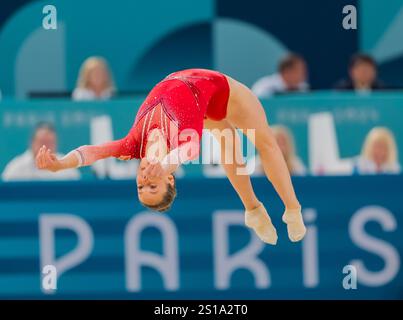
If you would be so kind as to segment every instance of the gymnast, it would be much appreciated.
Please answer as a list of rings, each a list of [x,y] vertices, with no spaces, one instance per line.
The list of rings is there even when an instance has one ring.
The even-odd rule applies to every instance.
[[[170,74],[152,89],[139,109],[132,128],[124,138],[99,145],[84,145],[72,151],[59,160],[45,145],[38,152],[36,162],[38,168],[55,172],[61,170],[91,165],[97,160],[113,157],[123,160],[128,160],[134,158],[141,159],[136,180],[139,200],[145,206],[155,211],[162,212],[169,210],[176,196],[176,183],[174,175],[175,170],[182,164],[199,157],[200,141],[203,128],[209,129],[221,145],[221,163],[229,180],[239,196],[245,208],[245,225],[254,230],[262,241],[273,245],[277,244],[277,232],[264,206],[255,195],[249,175],[240,170],[246,166],[242,161],[238,161],[241,151],[237,129],[241,130],[255,145],[259,153],[265,173],[283,202],[285,209],[282,219],[286,224],[290,240],[294,242],[302,240],[306,232],[301,212],[301,207],[294,190],[288,169],[267,120],[265,112],[259,100],[246,86],[228,76],[215,71],[202,69],[189,69]],[[221,133],[225,130],[233,133],[233,143],[223,142]],[[231,154],[234,161],[223,161],[223,156]]]

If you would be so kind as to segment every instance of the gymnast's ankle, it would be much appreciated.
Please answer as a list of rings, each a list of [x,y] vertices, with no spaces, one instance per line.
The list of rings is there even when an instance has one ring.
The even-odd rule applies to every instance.
[[[260,207],[263,205],[260,201],[257,200],[257,201],[247,205],[247,207],[245,204],[245,211],[247,212],[251,212]]]
[[[299,203],[298,201],[296,204],[285,206],[285,211],[288,212],[297,212],[301,211],[302,208],[300,204]]]

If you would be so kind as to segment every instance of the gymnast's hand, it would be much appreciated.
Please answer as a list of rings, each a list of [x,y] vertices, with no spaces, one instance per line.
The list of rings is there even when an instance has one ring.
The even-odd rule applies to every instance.
[[[39,150],[36,156],[36,166],[38,169],[47,170],[54,172],[55,172],[61,169],[61,164],[54,153],[52,153],[50,149],[46,148],[46,146],[42,146]]]
[[[168,173],[166,171],[161,164],[161,162],[157,160],[151,160],[150,162],[149,160],[144,171],[144,176],[150,179],[155,178],[162,177]]]

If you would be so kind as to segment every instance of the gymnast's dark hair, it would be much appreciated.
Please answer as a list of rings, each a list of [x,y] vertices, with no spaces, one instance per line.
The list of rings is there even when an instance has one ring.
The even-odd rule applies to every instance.
[[[160,212],[160,213],[168,211],[170,209],[177,194],[176,185],[176,180],[174,175],[172,175],[174,179],[174,183],[173,186],[169,183],[167,183],[167,190],[162,199],[159,203],[152,205],[147,205],[143,203],[141,204],[144,206],[154,211]]]

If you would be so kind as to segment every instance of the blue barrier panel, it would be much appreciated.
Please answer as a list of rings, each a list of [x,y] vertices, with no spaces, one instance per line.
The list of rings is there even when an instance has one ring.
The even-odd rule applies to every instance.
[[[304,242],[295,244],[288,240],[285,225],[281,222],[282,206],[271,185],[263,178],[254,179],[254,185],[260,199],[266,204],[279,233],[278,246],[263,245],[243,224],[242,205],[226,179],[186,179],[178,182],[178,198],[171,212],[164,214],[148,213],[136,200],[135,184],[131,181],[115,181],[68,183],[16,183],[0,184],[0,298],[72,298],[185,299],[207,298],[240,299],[363,299],[403,299],[403,274],[401,268],[403,211],[402,194],[403,176],[381,176],[363,177],[342,177],[294,178],[295,186],[303,206],[308,232]],[[49,264],[55,266],[58,274],[57,289],[50,292],[45,290],[52,283],[52,271],[41,268]],[[357,274],[357,289],[344,289],[355,285],[354,269],[346,265],[353,265]]]

